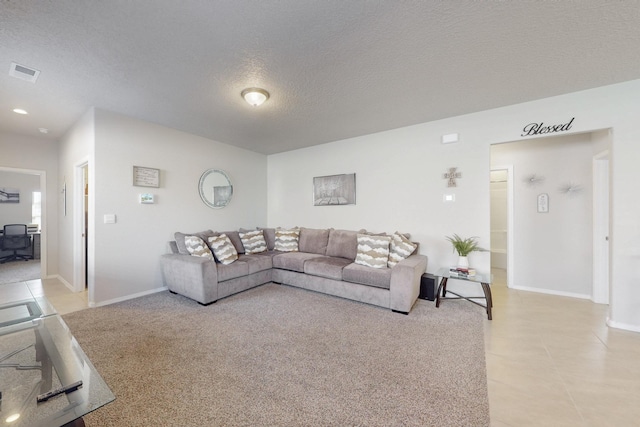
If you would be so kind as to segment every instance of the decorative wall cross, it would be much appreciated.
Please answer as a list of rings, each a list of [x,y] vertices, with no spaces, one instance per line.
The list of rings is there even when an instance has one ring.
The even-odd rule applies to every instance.
[[[448,182],[447,186],[450,187],[457,187],[456,178],[461,178],[462,174],[458,172],[456,172],[457,168],[458,167],[450,167],[448,172],[443,174],[443,178],[448,180]]]

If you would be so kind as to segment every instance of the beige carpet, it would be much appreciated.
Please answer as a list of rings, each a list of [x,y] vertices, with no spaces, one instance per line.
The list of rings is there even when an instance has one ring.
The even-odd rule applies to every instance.
[[[22,260],[16,260],[0,264],[0,285],[5,284],[38,279],[40,278],[40,260],[30,260],[26,261]]]
[[[268,284],[222,300],[205,307],[183,297],[165,292],[112,305],[68,314],[64,318],[72,332],[116,396],[116,400],[84,418],[89,426],[489,426],[489,415],[483,337],[483,309],[463,301],[449,301],[436,310],[434,303],[420,300],[408,316],[372,306],[282,285]]]

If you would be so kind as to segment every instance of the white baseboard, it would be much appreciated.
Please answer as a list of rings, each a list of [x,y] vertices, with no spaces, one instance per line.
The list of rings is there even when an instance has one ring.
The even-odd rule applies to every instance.
[[[160,292],[168,290],[168,287],[164,286],[163,287],[157,288],[150,290],[117,298],[110,300],[104,301],[97,304],[93,302],[89,302],[89,307],[99,307],[108,305],[140,297]]]
[[[628,331],[635,332],[640,332],[640,325],[632,325],[613,321],[608,317],[607,316],[606,323],[609,327]]]
[[[539,288],[518,286],[513,286],[509,289],[513,289],[533,292],[553,295],[569,297],[583,299],[591,299],[591,295],[587,294],[583,294],[552,290]]]
[[[48,276],[47,279],[56,279],[62,283],[73,292],[76,292],[73,286],[62,277],[63,276],[58,275],[54,275],[52,276]]]

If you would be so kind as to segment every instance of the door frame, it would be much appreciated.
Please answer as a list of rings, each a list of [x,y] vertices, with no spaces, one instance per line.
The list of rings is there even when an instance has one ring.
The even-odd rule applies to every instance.
[[[593,270],[592,301],[601,304],[609,304],[610,298],[610,229],[610,210],[611,202],[610,179],[610,155],[609,150],[605,150],[593,156]]]
[[[86,277],[86,285],[89,291],[90,297],[92,293],[91,275],[87,274],[90,270],[88,265],[90,256],[85,263],[85,242],[84,233],[85,227],[89,224],[85,224],[85,202],[84,189],[86,184],[85,179],[84,168],[89,166],[89,157],[80,160],[74,166],[73,221],[73,262],[74,292],[80,292],[85,290],[85,275]],[[93,300],[89,297],[89,301]]]

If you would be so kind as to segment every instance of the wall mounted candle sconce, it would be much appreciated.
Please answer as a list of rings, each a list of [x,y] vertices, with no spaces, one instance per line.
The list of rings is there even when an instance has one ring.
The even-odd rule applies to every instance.
[[[570,183],[561,187],[560,188],[560,192],[569,196],[574,196],[578,194],[582,191],[582,187],[579,185]]]
[[[544,182],[545,178],[545,177],[535,174],[531,174],[526,176],[523,180],[527,185],[531,186],[535,186]]]

